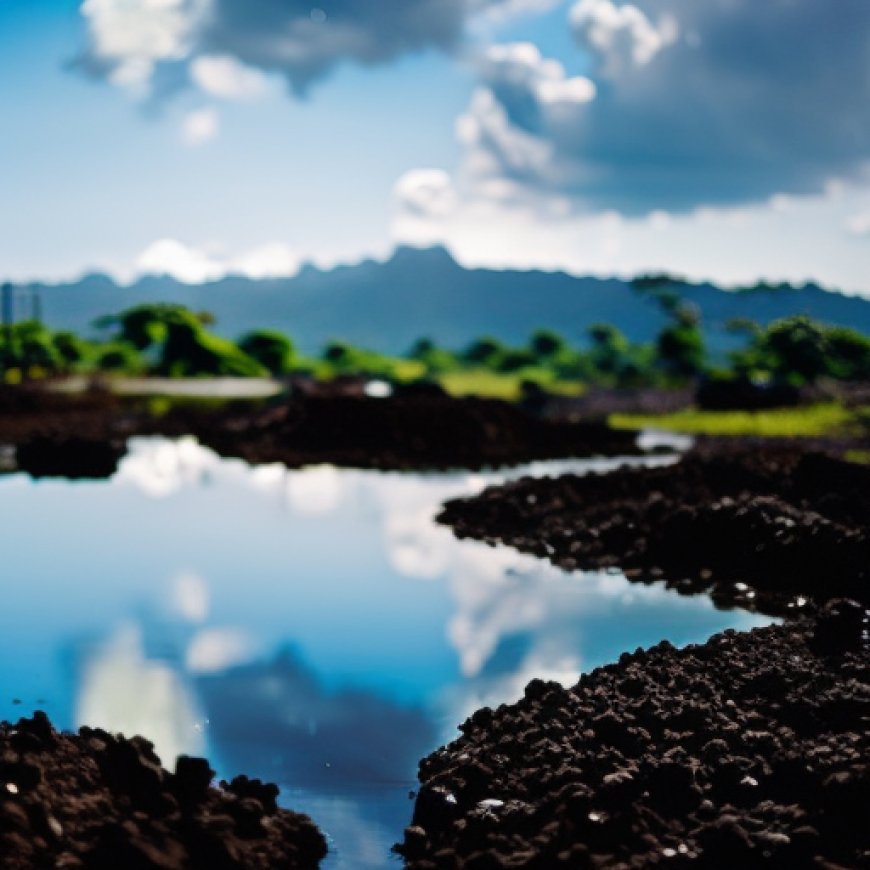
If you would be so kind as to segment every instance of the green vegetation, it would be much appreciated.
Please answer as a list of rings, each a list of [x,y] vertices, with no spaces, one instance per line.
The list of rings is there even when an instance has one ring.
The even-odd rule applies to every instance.
[[[540,389],[562,395],[579,395],[590,386],[613,388],[681,386],[702,383],[724,389],[792,388],[822,380],[870,380],[870,339],[851,329],[823,325],[802,316],[791,317],[763,327],[749,321],[734,321],[730,327],[744,338],[743,347],[717,368],[709,361],[699,312],[679,298],[680,282],[666,276],[653,276],[636,280],[635,290],[666,314],[666,323],[652,343],[634,343],[610,323],[592,324],[579,346],[552,330],[535,330],[524,345],[511,345],[491,336],[482,336],[460,350],[441,347],[432,338],[420,338],[404,355],[388,355],[337,340],[327,344],[318,356],[303,356],[288,336],[271,329],[255,329],[233,342],[213,332],[213,316],[174,304],[142,304],[96,321],[97,338],[83,338],[67,331],[53,332],[36,319],[6,325],[0,332],[0,374],[7,383],[67,374],[144,375],[176,377],[308,375],[322,380],[355,375],[401,383],[423,380],[439,383],[456,396],[475,394],[514,400]],[[815,434],[850,425],[832,405],[786,412],[687,412],[654,422],[683,431],[710,431],[749,434]],[[648,424],[647,418],[616,418],[617,425]]]
[[[850,409],[835,403],[824,403],[809,406],[770,409],[759,411],[706,411],[689,409],[666,415],[641,415],[613,414],[607,421],[613,428],[634,430],[653,428],[689,434],[772,437],[812,437],[857,435],[866,432],[869,408]]]

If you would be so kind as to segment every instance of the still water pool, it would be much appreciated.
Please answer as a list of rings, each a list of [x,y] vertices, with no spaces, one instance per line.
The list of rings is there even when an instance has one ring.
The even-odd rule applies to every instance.
[[[621,574],[567,573],[507,549],[458,540],[432,520],[441,502],[513,476],[613,468],[619,460],[542,463],[497,473],[393,474],[319,467],[296,471],[221,459],[192,440],[135,440],[115,477],[105,482],[33,481],[23,474],[0,478],[0,532],[4,593],[0,617],[0,719],[14,719],[41,707],[64,729],[86,724],[150,738],[168,767],[178,753],[207,754],[222,777],[242,772],[280,783],[283,804],[311,814],[330,838],[329,868],[381,868],[395,863],[388,851],[410,819],[417,761],[456,734],[456,725],[477,707],[516,700],[532,676],[574,683],[581,671],[615,660],[621,652],[667,639],[680,646],[729,627],[744,629],[771,621],[755,615],[716,610],[706,597],[684,598],[663,588],[629,584]]]

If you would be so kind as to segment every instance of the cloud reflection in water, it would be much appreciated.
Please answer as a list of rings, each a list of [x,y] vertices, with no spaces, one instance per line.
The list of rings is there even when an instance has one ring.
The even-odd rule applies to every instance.
[[[111,639],[88,657],[78,679],[76,721],[149,736],[169,765],[177,752],[207,752],[224,776],[244,772],[280,782],[287,804],[315,814],[332,836],[339,856],[328,867],[382,867],[387,850],[409,819],[408,794],[419,758],[456,734],[456,725],[478,706],[514,700],[533,676],[573,682],[581,670],[616,658],[620,652],[667,638],[678,644],[701,639],[722,628],[760,624],[753,616],[716,612],[707,599],[686,599],[659,587],[631,586],[621,575],[566,573],[506,548],[459,540],[432,520],[442,502],[520,474],[611,469],[617,461],[542,463],[504,473],[409,475],[329,468],[289,470],[275,464],[252,469],[239,460],[223,460],[191,439],[136,440],[112,481],[66,489],[63,485],[18,487],[13,533],[45,527],[45,517],[87,516],[74,538],[58,525],[51,565],[25,550],[11,558],[32,581],[34,612],[39,613],[38,589],[46,589],[66,612],[63,641],[96,631]],[[117,570],[93,570],[92,553],[105,551]],[[115,625],[136,613],[142,628],[115,634]],[[102,605],[98,613],[82,604],[81,589]],[[77,583],[53,580],[59,563]],[[33,637],[33,645],[50,646],[58,639]],[[40,631],[47,623],[20,613]]]

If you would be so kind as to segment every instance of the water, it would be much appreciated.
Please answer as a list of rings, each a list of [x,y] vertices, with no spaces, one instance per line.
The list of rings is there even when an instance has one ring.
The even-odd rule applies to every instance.
[[[297,471],[220,459],[191,440],[135,440],[116,477],[106,482],[33,481],[21,474],[0,479],[0,535],[5,593],[0,618],[0,718],[13,719],[40,707],[65,729],[87,724],[151,738],[168,767],[178,753],[207,754],[222,777],[242,772],[280,783],[284,804],[311,813],[328,835],[332,852],[326,866],[344,870],[391,866],[389,850],[410,818],[417,761],[457,734],[456,725],[477,707],[515,700],[532,676],[575,682],[580,672],[615,659],[622,652],[668,639],[678,645],[702,640],[725,627],[747,628],[770,621],[747,613],[717,611],[705,597],[683,598],[662,587],[631,585],[620,574],[570,573],[509,550],[456,539],[432,520],[440,502],[510,476],[610,468],[619,461],[544,462],[500,474],[387,474],[321,467]]]

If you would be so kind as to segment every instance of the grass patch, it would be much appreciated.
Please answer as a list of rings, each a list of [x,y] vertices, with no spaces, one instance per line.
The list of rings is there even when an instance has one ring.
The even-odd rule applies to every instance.
[[[541,370],[534,369],[534,378],[529,371],[520,371],[516,373],[502,373],[484,369],[467,369],[448,372],[438,376],[438,381],[449,394],[455,397],[475,396],[513,401],[521,399],[522,389],[521,385],[524,380],[535,380],[547,391],[558,395],[573,396],[581,395],[584,390],[584,385],[578,382],[553,380],[541,375]]]
[[[608,419],[612,428],[637,430],[647,428],[654,428],[683,433],[729,436],[788,437],[810,437],[859,435],[866,432],[868,408],[849,409],[835,402],[808,406],[750,411],[708,411],[689,409],[666,415],[648,415],[614,414]]]

